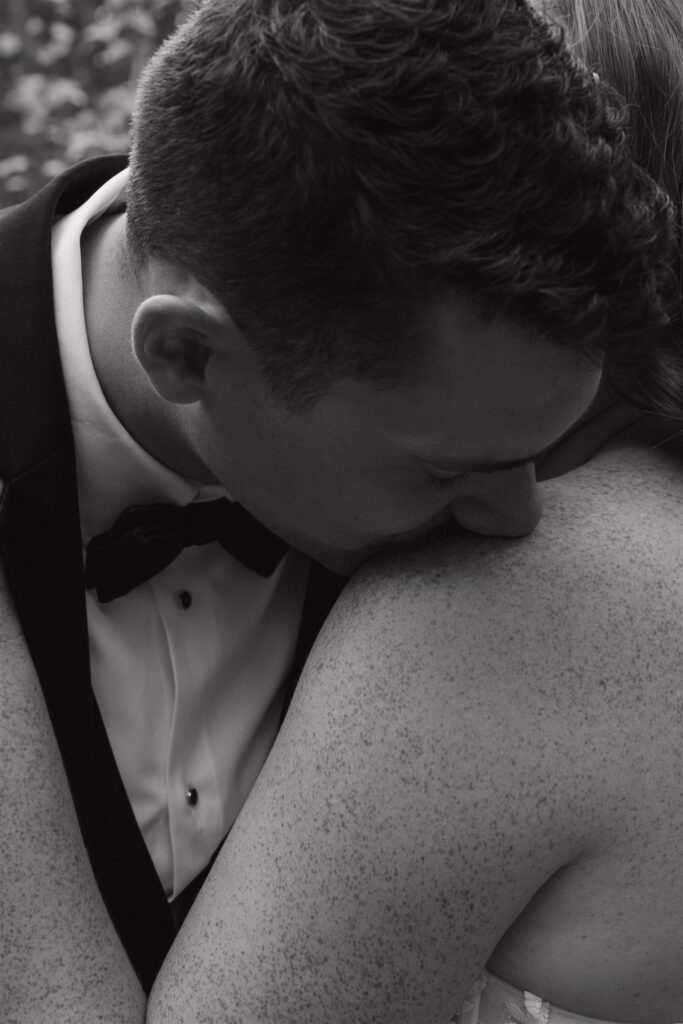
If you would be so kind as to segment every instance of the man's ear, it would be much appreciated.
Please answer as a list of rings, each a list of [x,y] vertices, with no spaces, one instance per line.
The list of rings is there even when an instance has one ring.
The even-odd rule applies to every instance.
[[[230,318],[217,303],[197,301],[196,297],[168,294],[155,294],[142,302],[135,313],[132,328],[133,349],[155,390],[166,400],[179,404],[188,404],[201,400],[204,391],[208,361],[220,351],[227,351],[232,325]]]

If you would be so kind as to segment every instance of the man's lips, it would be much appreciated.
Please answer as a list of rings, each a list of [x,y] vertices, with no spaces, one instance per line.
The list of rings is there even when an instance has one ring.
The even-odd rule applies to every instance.
[[[440,517],[436,522],[429,524],[418,529],[401,534],[394,535],[359,549],[358,553],[367,557],[376,554],[403,549],[424,541],[463,534],[469,532],[449,515],[446,519]]]

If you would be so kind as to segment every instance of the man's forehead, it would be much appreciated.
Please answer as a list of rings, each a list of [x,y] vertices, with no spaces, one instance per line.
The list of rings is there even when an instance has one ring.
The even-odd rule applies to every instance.
[[[514,469],[543,458],[557,441],[581,416],[586,415],[596,398],[601,374],[598,369],[584,367],[560,387],[548,380],[536,390],[515,389],[499,392],[489,400],[479,395],[469,396],[459,407],[447,402],[434,404],[426,413],[434,431],[425,430],[421,437],[414,433],[415,446],[434,468],[444,471],[490,473]]]
[[[436,343],[423,374],[382,389],[369,380],[337,380],[319,412],[326,408],[334,422],[352,435],[365,435],[368,445],[386,444],[445,472],[499,472],[537,460],[585,411],[597,390],[600,370],[581,361],[576,353],[526,338],[522,331],[505,324],[492,324],[474,318],[460,307],[448,305],[432,322]]]

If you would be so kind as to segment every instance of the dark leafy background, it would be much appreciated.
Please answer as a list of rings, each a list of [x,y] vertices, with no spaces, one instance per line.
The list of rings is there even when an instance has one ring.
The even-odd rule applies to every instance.
[[[0,208],[21,201],[66,167],[89,156],[127,150],[128,130],[136,79],[151,53],[186,15],[194,0],[0,0]]]

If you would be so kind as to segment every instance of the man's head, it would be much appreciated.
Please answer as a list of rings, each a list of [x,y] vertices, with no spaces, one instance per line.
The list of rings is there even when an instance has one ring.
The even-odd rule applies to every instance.
[[[135,118],[127,238],[141,275],[169,267],[168,281],[190,281],[185,293],[169,286],[175,300],[194,291],[215,314],[216,331],[202,334],[202,318],[181,328],[192,346],[192,388],[170,400],[198,406],[184,424],[206,466],[262,518],[291,537],[297,508],[278,511],[288,487],[315,487],[280,453],[287,479],[279,479],[265,449],[252,447],[259,423],[277,424],[287,452],[316,463],[310,436],[326,437],[328,472],[316,479],[329,490],[335,477],[336,440],[351,453],[350,419],[363,426],[370,448],[390,422],[405,437],[409,414],[425,438],[438,424],[420,418],[437,409],[449,465],[473,459],[514,460],[550,443],[586,407],[604,347],[661,319],[658,276],[668,248],[667,200],[631,162],[625,146],[620,112],[592,77],[575,64],[550,30],[516,0],[225,0],[211,0],[161,49],[142,78]],[[407,497],[358,495],[338,531],[323,513],[301,526],[301,546],[351,550],[422,532],[451,502],[404,516]],[[234,454],[238,446],[259,461],[260,486]],[[542,391],[533,398],[517,373],[521,365]],[[139,339],[145,334],[145,303],[136,317]],[[395,506],[390,520],[377,515],[383,501]],[[166,334],[172,333],[175,304],[167,307]],[[537,405],[557,411],[541,423]],[[330,437],[330,416],[344,430]],[[476,421],[484,433],[477,439],[470,433]],[[159,302],[151,311],[159,326]]]
[[[442,300],[410,325],[416,345],[431,353],[419,375],[381,389],[373,381],[340,376],[303,412],[275,399],[249,340],[209,292],[189,277],[176,276],[169,267],[164,280],[172,282],[172,295],[156,291],[139,305],[132,332],[138,359],[167,408],[176,410],[178,433],[198,461],[184,466],[188,475],[222,481],[242,504],[285,539],[339,572],[348,572],[375,551],[413,541],[454,520],[467,530],[498,535],[521,535],[533,529],[541,512],[532,462],[583,413],[597,389],[600,370],[574,353],[533,339],[502,321],[487,322],[454,300]],[[168,447],[158,455],[173,464],[177,451]]]

